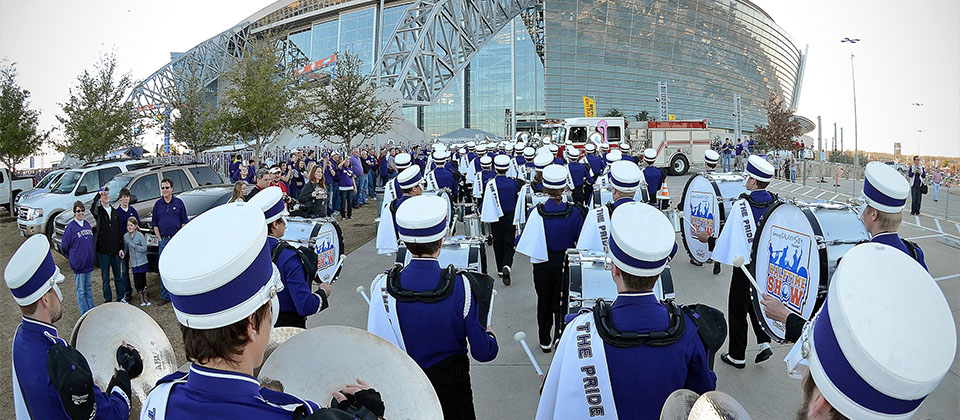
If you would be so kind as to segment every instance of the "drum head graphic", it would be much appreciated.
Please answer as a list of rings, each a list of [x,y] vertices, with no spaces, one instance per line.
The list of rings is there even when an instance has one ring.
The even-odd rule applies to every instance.
[[[768,319],[759,303],[765,293],[772,295],[781,301],[789,311],[809,320],[813,314],[819,286],[819,277],[821,260],[814,230],[806,216],[800,208],[792,204],[782,203],[773,208],[768,214],[760,229],[760,234],[755,238],[752,259],[752,270],[760,290],[753,300],[754,307],[761,316],[761,324],[770,337],[782,342],[785,337],[785,323]]]
[[[331,281],[336,276],[337,264],[340,257],[343,253],[342,246],[342,237],[338,226],[333,221],[328,221],[322,225],[317,235],[314,247],[317,257],[317,276],[320,281],[327,282]]]
[[[712,254],[707,243],[700,242],[696,237],[698,232],[705,231],[712,237],[719,237],[720,222],[722,217],[717,198],[717,193],[712,182],[700,174],[690,179],[684,191],[684,204],[683,211],[685,220],[681,228],[684,245],[690,257],[699,262],[703,263],[708,261]]]

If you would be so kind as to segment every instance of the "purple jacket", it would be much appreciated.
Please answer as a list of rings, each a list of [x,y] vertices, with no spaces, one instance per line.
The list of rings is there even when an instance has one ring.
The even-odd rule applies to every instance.
[[[76,273],[84,273],[92,271],[94,267],[94,259],[95,251],[93,231],[90,225],[87,221],[83,221],[81,226],[74,219],[68,223],[63,234],[61,245],[61,250],[68,258],[71,269]]]
[[[364,173],[362,163],[359,157],[351,155],[350,158],[350,162],[351,168],[354,174],[358,175],[358,176]]]
[[[348,166],[341,169],[337,169],[337,172],[335,178],[339,187],[341,188],[350,187],[354,187],[353,177],[354,173],[352,169]]]

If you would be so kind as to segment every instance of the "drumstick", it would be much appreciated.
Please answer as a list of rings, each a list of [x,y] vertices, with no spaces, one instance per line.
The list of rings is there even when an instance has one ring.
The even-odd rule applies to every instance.
[[[338,277],[336,275],[340,268],[343,264],[346,257],[346,255],[341,255],[333,271],[334,275],[333,279],[331,279],[331,284],[336,281]]]
[[[733,263],[734,267],[739,267],[744,273],[749,281],[752,285],[758,292],[762,290],[758,286],[756,281],[752,275],[747,269],[747,268],[743,266],[745,260],[743,256],[738,255],[734,258]]]
[[[497,293],[496,289],[493,289],[492,292],[491,298],[488,311],[488,315],[486,324],[488,327],[490,326],[492,321],[493,309],[494,299]]]
[[[542,377],[543,373],[532,353],[529,348],[525,340],[526,336],[526,333],[522,331],[518,331],[514,336],[515,341],[519,342],[523,348],[529,359],[533,365],[537,373]]]
[[[369,297],[367,295],[364,287],[359,285],[356,289],[356,290],[362,297],[367,304],[370,305],[371,301]]]

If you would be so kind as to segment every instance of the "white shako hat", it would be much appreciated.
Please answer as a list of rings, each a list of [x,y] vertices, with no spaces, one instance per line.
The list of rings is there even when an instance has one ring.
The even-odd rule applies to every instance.
[[[462,155],[465,155],[467,153],[467,149],[462,147],[457,151]]]
[[[606,151],[610,149],[610,147],[608,143],[600,142],[599,145],[599,149],[603,151]]]
[[[420,184],[422,180],[421,172],[419,166],[414,165],[405,169],[398,175],[397,180],[401,190],[408,190]]]
[[[619,144],[619,148],[623,153],[628,152],[632,149],[631,148],[630,144],[626,142],[623,142]]]
[[[17,250],[9,261],[4,271],[4,279],[16,302],[20,306],[28,306],[34,303],[52,288],[56,291],[58,298],[62,301],[62,294],[57,284],[64,282],[64,278],[54,261],[47,238],[43,235],[33,235],[28,238]]]
[[[927,271],[912,258],[898,249],[880,243],[866,243],[854,247],[844,255],[831,280],[824,305],[805,330],[798,344],[809,365],[811,375],[821,394],[841,414],[850,419],[906,419],[912,417],[926,396],[938,387],[953,362],[957,345],[956,328],[950,308],[940,288]]]
[[[751,155],[748,159],[745,169],[748,176],[762,182],[770,182],[774,175],[774,167],[764,159],[756,155]]]
[[[493,160],[490,156],[486,155],[485,155],[480,158],[480,163],[482,168],[487,168],[491,166],[493,161]]]
[[[432,155],[434,162],[438,163],[442,163],[446,162],[449,156],[448,152],[444,150],[435,150]]]
[[[468,141],[466,145],[468,149],[473,150],[476,146],[476,142],[472,141],[469,142]]]
[[[169,291],[177,319],[184,326],[195,329],[214,329],[230,325],[251,315],[269,300],[274,303],[274,317],[279,312],[277,294],[283,288],[280,273],[272,261],[270,249],[266,240],[267,232],[263,211],[255,205],[240,202],[221,205],[199,215],[178,232],[168,243],[159,259],[159,270],[164,287]]]
[[[541,153],[537,154],[533,161],[536,169],[541,171],[545,169],[549,165],[553,162],[553,156],[548,153]]]
[[[566,187],[569,173],[565,166],[556,164],[549,164],[543,171],[542,180],[544,188],[558,189],[562,189]]]
[[[493,160],[494,165],[496,169],[500,169],[505,170],[509,168],[510,164],[510,160],[511,160],[509,156],[502,154],[498,154]]]
[[[579,160],[581,153],[579,149],[573,146],[567,146],[564,150],[564,154],[568,161],[574,162]]]
[[[608,255],[619,269],[629,274],[640,276],[654,276],[660,274],[677,251],[674,227],[663,213],[647,203],[631,202],[618,207],[611,217],[611,232]]]
[[[548,148],[551,153],[556,154],[559,150],[559,146],[555,144],[552,143],[548,145]]]
[[[595,144],[593,142],[589,142],[585,144],[584,148],[587,153],[591,153],[591,154],[595,152],[597,148]]]
[[[524,150],[527,145],[526,146],[526,142],[522,141],[518,141],[515,145],[514,143],[514,149],[517,150]]]
[[[476,151],[479,153],[485,153],[487,149],[487,145],[482,143],[476,146]]]
[[[497,144],[497,149],[501,151],[505,151],[506,149],[506,143],[502,141]]]
[[[513,143],[507,143],[505,146],[505,151],[509,153],[511,153],[513,152],[515,148],[515,144]]]
[[[617,149],[618,150],[613,150],[606,153],[605,158],[607,164],[609,164],[618,161],[622,159],[622,153],[621,151]]]
[[[905,206],[910,187],[906,179],[895,168],[879,162],[870,162],[866,166],[861,198],[870,206],[882,212],[889,213],[900,213]]]
[[[707,149],[704,153],[704,160],[706,164],[711,165],[716,165],[719,161],[720,157],[719,153],[711,149]]]
[[[629,161],[621,160],[610,164],[609,179],[614,189],[627,193],[634,193],[640,186],[643,176],[641,171],[637,165]]]
[[[256,194],[248,203],[259,208],[263,211],[265,220],[267,224],[271,223],[282,217],[286,216],[289,214],[283,199],[283,192],[278,186],[271,186]]]
[[[395,217],[399,238],[402,242],[419,243],[432,243],[444,237],[447,231],[447,205],[446,200],[438,196],[416,196],[404,201],[397,210]]]
[[[651,148],[648,148],[644,150],[643,155],[643,159],[645,163],[651,164],[655,162],[656,160],[657,154],[656,150],[655,150]]]
[[[552,143],[553,137],[550,135],[546,135],[541,138],[542,145],[548,145]]]
[[[394,162],[396,167],[401,171],[410,166],[412,162],[412,156],[408,153],[398,153],[394,158]]]
[[[523,150],[523,156],[527,159],[529,160],[535,157],[536,153],[536,150],[532,147],[525,147]]]

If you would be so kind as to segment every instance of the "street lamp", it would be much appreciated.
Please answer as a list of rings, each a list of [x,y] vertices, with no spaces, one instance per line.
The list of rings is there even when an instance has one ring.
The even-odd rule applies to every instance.
[[[857,170],[859,168],[858,145],[858,126],[857,121],[856,98],[855,78],[854,61],[854,55],[852,51],[852,46],[861,40],[858,38],[852,38],[847,37],[841,40],[841,43],[847,43],[851,44],[850,51],[851,69],[853,93],[854,125],[855,132],[854,137],[855,142],[854,157],[854,174],[853,191],[852,196],[857,196],[856,192],[857,178],[858,177]]]
[[[922,133],[922,130],[917,129],[918,134],[918,138],[917,136],[918,144],[918,157],[920,154],[920,144],[921,140],[920,137],[920,133]],[[915,102],[910,105],[917,107],[918,112],[923,105],[924,104]]]

